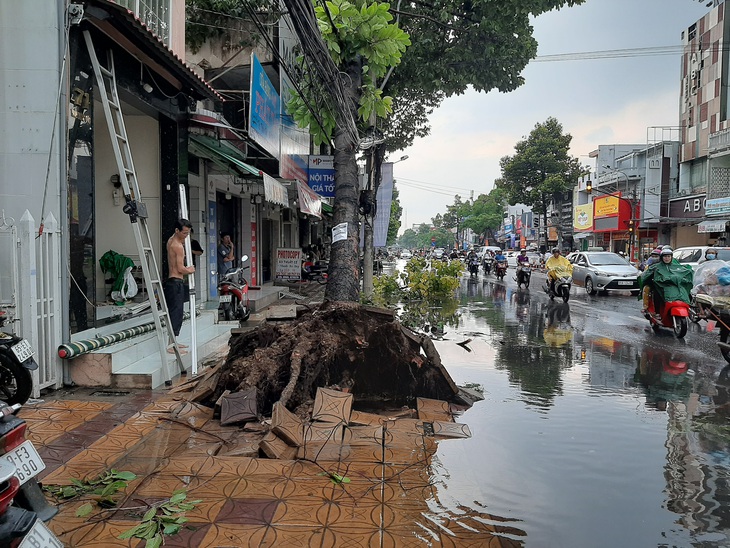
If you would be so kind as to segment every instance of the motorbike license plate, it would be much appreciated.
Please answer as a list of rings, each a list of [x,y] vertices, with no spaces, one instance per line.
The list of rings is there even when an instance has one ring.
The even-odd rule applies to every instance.
[[[19,546],[19,548],[35,548],[39,547],[48,548],[63,548],[63,544],[45,524],[40,518],[38,518],[30,531],[25,537]]]
[[[228,294],[229,295],[220,295],[219,298],[219,303],[230,303],[232,299],[232,295]]]
[[[33,356],[34,352],[30,344],[26,339],[22,339],[21,341],[14,345],[11,349],[21,364]]]
[[[15,466],[16,470],[16,477],[20,480],[20,484],[22,485],[47,467],[30,440],[26,440],[25,442],[3,456],[8,462]]]
[[[618,285],[623,286],[630,286],[634,284],[634,282],[630,281],[618,281]]]

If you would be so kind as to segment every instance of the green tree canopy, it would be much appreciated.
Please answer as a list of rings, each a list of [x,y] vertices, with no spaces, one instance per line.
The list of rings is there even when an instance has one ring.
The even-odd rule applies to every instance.
[[[494,241],[494,233],[500,226],[503,219],[504,207],[505,202],[503,189],[495,188],[487,194],[482,194],[472,203],[467,203],[465,208],[464,215],[465,219],[462,224],[465,228],[471,228],[475,233],[480,235],[482,241],[491,237]]]
[[[515,155],[503,157],[500,161],[502,176],[496,183],[511,205],[521,203],[532,207],[533,211],[544,216],[547,226],[547,210],[551,200],[562,200],[562,194],[573,188],[582,172],[578,158],[568,155],[572,136],[563,132],[563,126],[554,118],[550,117],[543,123],[538,123],[528,137],[515,145]]]

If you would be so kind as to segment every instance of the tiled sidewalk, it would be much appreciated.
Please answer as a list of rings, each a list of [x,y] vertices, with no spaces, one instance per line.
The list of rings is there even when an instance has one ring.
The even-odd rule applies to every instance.
[[[110,402],[92,398],[49,401],[24,407],[19,414],[28,422],[29,435],[49,467],[40,476],[45,484],[68,484],[71,479],[97,475],[112,468],[137,474],[119,508],[81,519],[74,516],[80,502],[65,503],[49,525],[68,547],[145,546],[142,540],[119,541],[119,534],[139,523],[147,504],[168,498],[176,489],[187,489],[189,499],[202,499],[196,509],[187,513],[190,523],[180,534],[165,539],[165,546],[176,547],[399,547],[424,546],[495,547],[520,546],[521,531],[499,525],[499,518],[471,512],[450,512],[441,507],[430,469],[431,458],[436,448],[435,438],[424,435],[422,422],[415,419],[388,420],[383,416],[379,424],[349,426],[346,441],[307,447],[303,453],[318,462],[227,456],[237,452],[245,453],[258,445],[262,432],[248,432],[238,426],[222,427],[209,408],[173,398],[171,394],[145,391]],[[329,474],[345,476],[349,483],[334,483]]]

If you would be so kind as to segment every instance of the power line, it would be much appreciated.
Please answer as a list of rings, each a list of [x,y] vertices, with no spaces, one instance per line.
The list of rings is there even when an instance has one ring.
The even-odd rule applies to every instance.
[[[419,184],[427,186],[435,187],[439,187],[443,189],[456,189],[471,192],[475,189],[441,184],[427,182],[425,181],[416,180],[404,177],[395,177],[399,181],[406,181],[410,183]]]

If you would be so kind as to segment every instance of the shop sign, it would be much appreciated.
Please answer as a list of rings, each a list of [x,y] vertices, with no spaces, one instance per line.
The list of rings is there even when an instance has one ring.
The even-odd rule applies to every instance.
[[[587,231],[592,229],[593,223],[593,204],[586,204],[582,205],[574,206],[573,225],[575,231]]]
[[[710,199],[706,200],[706,207],[707,215],[725,214],[730,213],[730,197],[723,197],[725,198]]]
[[[301,279],[302,260],[301,251],[300,249],[293,249],[279,248],[277,251],[277,256],[275,278],[279,280],[297,280]]]
[[[697,195],[679,199],[670,200],[669,205],[669,217],[676,218],[698,218],[706,216],[706,208],[711,200],[707,200],[705,194],[701,195]]]
[[[617,215],[619,211],[619,198],[614,196],[603,197],[594,199],[594,213],[595,217]]]

